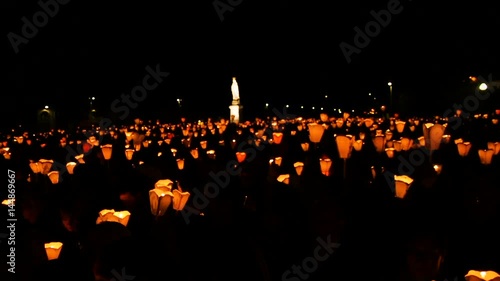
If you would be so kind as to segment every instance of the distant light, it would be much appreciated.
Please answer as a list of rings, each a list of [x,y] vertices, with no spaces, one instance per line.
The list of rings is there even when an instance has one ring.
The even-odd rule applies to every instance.
[[[339,113],[342,113],[341,109],[339,109]]]
[[[328,95],[323,96],[325,97],[326,100],[328,97]]]
[[[301,109],[305,108],[303,107],[305,106],[301,106]]]
[[[95,100],[95,97],[92,97],[92,100]]]
[[[486,83],[482,83],[479,85],[479,89],[482,91],[484,91],[488,89],[488,87]]]
[[[316,108],[313,106],[312,109],[313,110]]]
[[[388,82],[388,86],[392,86],[392,82]]]
[[[264,105],[267,107],[270,105],[267,103]]]
[[[352,113],[354,113],[354,110],[352,110]]]
[[[180,99],[177,99],[177,102],[180,102]]]
[[[286,108],[289,108],[289,105],[286,105]]]
[[[323,111],[323,107],[321,107],[320,110]]]
[[[48,109],[50,107],[47,105],[43,108]]]
[[[476,82],[477,80],[477,78],[473,76],[469,76],[469,78],[472,82]]]
[[[373,94],[369,93],[367,94],[370,96]]]

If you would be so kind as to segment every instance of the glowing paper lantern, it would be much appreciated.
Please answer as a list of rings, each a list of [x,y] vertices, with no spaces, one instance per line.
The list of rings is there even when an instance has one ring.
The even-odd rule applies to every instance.
[[[110,144],[105,144],[107,145],[102,145],[101,148],[102,153],[105,160],[110,160],[112,155],[112,145]]]
[[[113,209],[104,209],[99,212],[99,215],[96,221],[96,224],[99,224],[103,222],[117,222],[125,226],[127,226],[131,213],[127,211],[116,211]]]
[[[460,156],[465,157],[467,156],[469,152],[471,147],[471,143],[469,142],[460,142],[456,144],[457,146],[458,152]]]
[[[215,150],[209,150],[206,152],[208,157],[209,158],[213,160],[215,160],[216,156]]]
[[[190,193],[186,191],[182,192],[184,191],[178,189],[174,189],[172,193],[173,195],[173,209],[177,211],[182,211],[184,208],[190,196]]]
[[[80,155],[75,156],[75,160],[79,161],[78,162],[78,163],[83,164],[85,164],[84,158],[84,154],[80,154]]]
[[[433,166],[433,167],[435,171],[438,175],[441,173],[442,169],[442,165],[440,164],[436,164],[434,165]]]
[[[362,150],[363,142],[362,140],[357,140],[352,144],[353,148],[357,151],[361,151]]]
[[[452,135],[443,135],[442,137],[443,143],[448,144],[450,142],[451,136]]]
[[[487,145],[488,149],[490,149],[494,151],[494,155],[498,155],[500,152],[500,142],[488,142]]]
[[[490,165],[492,161],[492,158],[494,154],[494,150],[490,149],[481,149],[477,151],[480,159],[481,164],[486,165]]]
[[[320,161],[320,165],[321,173],[326,176],[330,176],[331,172],[330,171],[332,164],[332,160],[328,158],[322,158],[318,161]]]
[[[30,165],[30,167],[34,174],[35,173],[41,173],[42,171],[42,165],[38,162],[30,162],[29,167]]]
[[[277,166],[281,166],[282,162],[282,157],[276,157],[274,158],[274,162]]]
[[[429,149],[431,152],[439,149],[445,130],[445,126],[444,126],[440,124],[429,123],[425,123],[423,126],[423,131],[427,149]]]
[[[420,136],[422,137],[418,137],[419,145],[422,147],[426,147],[426,143],[425,138],[424,136]]]
[[[396,121],[395,123],[397,132],[399,133],[403,133],[406,123],[405,121]]]
[[[282,141],[283,137],[283,133],[279,132],[273,132],[273,143],[278,144],[280,144]]]
[[[366,118],[368,119],[364,119],[364,123],[367,128],[369,128],[374,124],[374,120],[370,118]]]
[[[378,153],[382,153],[384,151],[385,147],[385,136],[380,134],[375,136],[372,139],[374,145],[376,150]]]
[[[199,153],[197,148],[190,150],[190,153],[194,159],[198,159],[199,157]]]
[[[183,170],[185,165],[185,160],[183,159],[176,159],[177,166],[179,170]]]
[[[318,143],[320,142],[324,132],[325,128],[325,127],[319,124],[315,123],[309,123],[308,126],[309,133],[309,137],[310,141],[314,143]]]
[[[116,218],[118,222],[125,226],[129,225],[128,224],[131,213],[128,211],[121,211],[117,212],[113,212],[113,216],[112,217],[113,219]]]
[[[246,157],[246,153],[244,152],[236,152],[236,156],[238,163],[241,163],[245,161]]]
[[[301,147],[304,152],[307,152],[309,149],[310,144],[306,142],[307,143],[301,143]]]
[[[68,173],[72,175],[73,173],[74,175],[74,168],[76,167],[77,163],[75,162],[68,162],[66,165],[66,169],[68,172]]]
[[[386,148],[385,150],[387,157],[392,159],[393,157],[394,159],[394,153],[395,149],[393,148]]]
[[[133,157],[135,150],[133,149],[125,149],[125,155],[127,160],[132,160],[133,158]]]
[[[406,196],[408,190],[413,182],[412,178],[406,175],[394,175],[395,187],[395,196],[402,199]]]
[[[304,166],[304,163],[302,162],[296,162],[293,164],[296,172],[299,177],[302,174]]]
[[[16,204],[15,203],[15,199],[6,199],[4,200],[3,200],[1,204],[7,206]]]
[[[40,158],[39,162],[42,168],[41,169],[41,173],[44,174],[48,174],[50,171],[54,162],[53,160],[41,159]]]
[[[387,130],[385,134],[386,141],[390,141],[392,139],[393,135],[393,133],[389,130]]]
[[[162,190],[166,192],[170,192],[172,189],[174,182],[169,179],[161,179],[156,182],[154,188]]]
[[[471,270],[465,275],[465,279],[468,281],[500,281],[500,274],[494,271],[483,271]]]
[[[63,245],[63,243],[59,242],[49,242],[51,243],[46,243],[44,244],[48,260],[53,260],[58,259]]]
[[[407,151],[411,149],[413,145],[413,140],[409,138],[405,137],[404,137],[402,138],[401,139],[401,143],[402,149],[403,151]]]
[[[352,149],[352,145],[353,141],[352,137],[348,136],[337,135],[335,139],[336,140],[337,148],[339,155],[340,158],[345,159],[350,158]]]
[[[277,181],[288,185],[290,182],[290,175],[288,174],[283,174],[278,176]]]
[[[59,182],[59,171],[52,171],[47,174],[49,178],[53,185],[54,184],[58,184]]]
[[[174,157],[176,156],[177,150],[178,149],[172,148],[171,147],[171,152]]]
[[[168,208],[171,204],[173,200],[173,196],[174,196],[172,192],[163,190],[161,189],[156,188],[149,191],[149,193],[150,205],[151,213],[156,216],[161,216],[165,214]]]

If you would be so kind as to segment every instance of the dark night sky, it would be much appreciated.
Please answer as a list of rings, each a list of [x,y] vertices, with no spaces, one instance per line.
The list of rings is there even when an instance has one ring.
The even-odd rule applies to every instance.
[[[133,111],[133,115],[158,114],[162,117],[174,112],[177,98],[183,98],[185,111],[214,116],[228,113],[228,106],[231,101],[230,85],[232,76],[238,77],[242,102],[248,111],[264,106],[266,101],[278,107],[288,104],[317,104],[327,92],[332,106],[350,103],[360,105],[368,102],[367,93],[371,92],[381,100],[388,98],[387,80],[394,81],[393,93],[412,103],[430,97],[451,98],[468,75],[498,75],[500,47],[497,42],[500,19],[498,8],[481,2],[427,3],[420,1],[401,1],[402,11],[392,16],[389,24],[380,31],[360,53],[352,56],[353,60],[349,65],[339,47],[340,42],[353,43],[355,26],[362,28],[373,19],[369,11],[385,9],[390,1],[349,2],[280,0],[276,1],[243,0],[231,11],[225,12],[221,22],[212,1],[72,1],[61,6],[57,14],[26,44],[21,44],[17,55],[5,35],[7,83],[6,99],[11,105],[1,108],[4,113],[27,117],[45,104],[49,104],[68,118],[76,118],[88,110],[88,97],[95,96],[104,115],[109,114],[111,102],[141,83],[147,65],[160,65],[160,69],[171,74]],[[35,1],[10,1],[5,2],[6,36],[10,31],[21,35],[22,17],[32,18],[41,8]]]

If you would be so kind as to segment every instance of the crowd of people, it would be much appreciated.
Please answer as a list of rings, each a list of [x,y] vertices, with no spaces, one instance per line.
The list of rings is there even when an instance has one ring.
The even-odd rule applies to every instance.
[[[135,119],[132,124],[105,127],[93,126],[71,130],[57,129],[41,132],[28,132],[18,128],[0,134],[1,163],[5,170],[15,171],[15,200],[4,200],[5,217],[10,205],[15,205],[17,219],[16,236],[16,275],[23,280],[186,280],[339,280],[366,278],[373,280],[460,280],[470,270],[500,272],[500,241],[494,227],[500,218],[500,127],[497,112],[466,117],[458,111],[453,118],[401,118],[397,116],[329,116],[325,113],[310,119],[297,118],[284,120],[271,117],[236,123],[224,119],[191,121],[184,118],[173,124]],[[149,192],[165,179],[170,183],[170,189],[190,193],[186,205],[159,214]],[[129,211],[127,222],[98,220],[101,210]],[[49,260],[44,245],[50,242],[63,242],[58,259]],[[5,188],[0,195],[7,199],[9,194]]]

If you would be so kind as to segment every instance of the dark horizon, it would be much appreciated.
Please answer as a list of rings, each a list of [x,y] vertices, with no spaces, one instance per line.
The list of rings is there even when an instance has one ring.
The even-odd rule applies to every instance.
[[[26,122],[37,110],[48,104],[69,119],[85,118],[88,97],[96,96],[103,115],[109,115],[112,102],[141,83],[147,66],[160,65],[160,70],[171,74],[130,113],[137,115],[166,115],[177,110],[177,98],[183,99],[185,112],[197,116],[229,115],[231,77],[236,76],[240,87],[241,98],[247,114],[258,114],[268,102],[271,107],[281,108],[286,105],[321,106],[325,94],[329,96],[331,108],[341,107],[345,109],[370,107],[368,93],[378,98],[376,105],[388,104],[389,94],[388,81],[394,82],[393,95],[403,102],[401,109],[408,112],[437,113],[445,110],[474,91],[467,82],[468,75],[487,77],[491,74],[494,80],[499,80],[498,43],[490,40],[500,23],[494,6],[480,4],[436,3],[429,5],[420,2],[400,1],[400,8],[360,51],[349,56],[350,63],[339,47],[341,43],[355,46],[356,27],[363,28],[374,19],[374,14],[387,9],[391,1],[381,1],[365,3],[339,3],[335,8],[323,3],[304,5],[296,1],[281,0],[273,2],[243,1],[223,14],[221,19],[212,2],[159,4],[145,2],[140,4],[78,3],[59,4],[59,10],[27,43],[19,44],[17,53],[6,35],[8,51],[6,105],[0,112],[9,123]],[[23,17],[30,19],[41,8],[38,4],[10,1],[7,34],[22,34]]]

